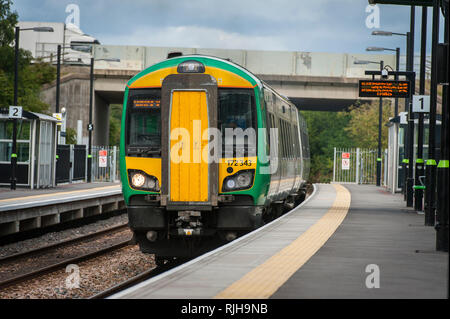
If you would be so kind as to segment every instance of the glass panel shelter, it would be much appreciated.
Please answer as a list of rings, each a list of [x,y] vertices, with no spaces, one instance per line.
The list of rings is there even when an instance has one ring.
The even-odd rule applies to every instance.
[[[56,129],[58,121],[57,119],[45,114],[23,111],[21,119],[17,119],[17,157],[18,161],[16,174],[17,182],[17,186],[24,186],[32,188],[46,188],[55,186],[56,150]],[[9,119],[9,110],[6,108],[0,108],[0,185],[10,185],[11,171],[11,163],[13,123],[12,119]]]

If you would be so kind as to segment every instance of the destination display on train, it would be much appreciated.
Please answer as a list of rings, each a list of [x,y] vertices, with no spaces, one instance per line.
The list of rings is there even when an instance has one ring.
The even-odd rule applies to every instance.
[[[406,98],[410,96],[410,81],[394,81],[372,80],[359,80],[359,97],[391,97]]]
[[[156,99],[136,99],[134,100],[133,101],[133,108],[159,108],[160,106],[160,100]]]

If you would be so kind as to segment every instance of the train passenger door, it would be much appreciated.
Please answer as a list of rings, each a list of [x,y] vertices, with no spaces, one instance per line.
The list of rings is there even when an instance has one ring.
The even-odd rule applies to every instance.
[[[215,80],[210,75],[202,74],[175,74],[169,76],[163,81],[161,102],[162,108],[162,180],[161,194],[167,198],[167,208],[175,210],[210,210],[212,206],[217,205],[218,187],[218,163],[212,161],[208,150],[210,140],[204,138],[204,134],[207,129],[217,127],[217,86]]]

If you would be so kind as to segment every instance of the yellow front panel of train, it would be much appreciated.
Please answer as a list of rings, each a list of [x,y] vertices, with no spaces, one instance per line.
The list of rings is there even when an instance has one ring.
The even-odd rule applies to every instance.
[[[202,91],[174,91],[172,94],[170,122],[170,178],[169,195],[170,201],[179,202],[204,202],[208,201],[208,162],[202,158],[202,151],[208,144],[208,140],[202,140],[202,134],[208,127],[208,118],[207,99],[206,92]]]

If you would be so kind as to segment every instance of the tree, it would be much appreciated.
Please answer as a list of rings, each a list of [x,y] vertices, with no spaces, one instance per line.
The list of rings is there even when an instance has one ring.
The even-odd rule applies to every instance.
[[[41,101],[39,97],[41,86],[52,81],[56,78],[56,69],[48,63],[44,63],[40,61],[36,61],[32,64],[33,57],[29,51],[20,49],[18,59],[19,71],[18,94],[18,103],[26,110],[35,112],[46,113],[49,106]],[[15,50],[13,46],[15,38],[14,29],[17,24],[18,18],[17,12],[11,12],[12,0],[0,0],[0,88],[0,107],[6,107],[13,105],[14,97],[14,72]]]
[[[371,104],[363,104],[359,106],[357,105],[351,107],[349,114],[351,118],[345,130],[349,135],[351,139],[355,142],[355,147],[377,149],[378,147],[379,108],[379,102],[375,101]],[[385,100],[383,104],[382,115],[382,135],[381,142],[382,149],[387,148],[388,138],[388,127],[385,125],[393,115],[392,107],[390,101]]]
[[[307,123],[309,137],[311,158],[310,182],[327,182],[331,181],[333,169],[333,153],[334,147],[352,147],[354,143],[345,129],[350,121],[350,115],[346,112],[331,112],[309,111],[302,111],[302,115],[304,116]]]
[[[302,111],[307,123],[309,136],[311,159],[311,163],[310,182],[331,182],[333,171],[333,157],[334,147],[341,148],[364,148],[377,149],[378,145],[378,101],[375,101],[371,104],[356,104],[347,111],[343,112],[332,112]],[[386,100],[383,104],[382,133],[382,149],[387,147],[387,142],[388,129],[385,125],[393,114],[390,101]]]
[[[77,144],[77,133],[73,128],[67,127],[66,128],[66,144]]]
[[[110,105],[110,117],[109,122],[110,120],[109,141],[109,145],[114,145],[118,146],[120,142],[121,119],[122,115],[122,105],[120,104],[114,104]]]
[[[4,47],[9,45],[13,42],[15,37],[14,32],[14,28],[17,24],[18,20],[18,16],[17,12],[11,12],[11,8],[12,2],[11,0],[0,0],[0,47]]]

